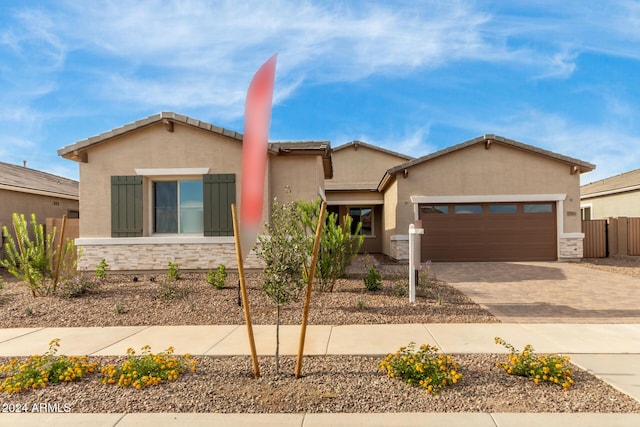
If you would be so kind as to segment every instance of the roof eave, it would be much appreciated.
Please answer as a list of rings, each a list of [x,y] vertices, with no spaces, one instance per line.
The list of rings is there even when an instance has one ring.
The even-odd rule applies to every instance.
[[[404,163],[388,170],[387,173],[394,175],[404,170],[425,162],[474,145],[482,142],[490,145],[494,142],[499,143],[534,154],[538,155],[562,162],[570,166],[571,168],[576,167],[575,172],[584,173],[594,170],[596,166],[588,162],[562,155],[546,150],[503,137],[491,134],[487,134],[455,145],[419,158]]]
[[[237,132],[213,125],[213,124],[205,122],[172,112],[162,112],[136,121],[75,143],[56,150],[59,156],[75,161],[82,162],[86,162],[86,150],[95,145],[107,142],[113,138],[121,136],[142,128],[159,123],[163,123],[168,132],[173,132],[174,123],[179,123],[195,127],[242,141],[243,135]]]

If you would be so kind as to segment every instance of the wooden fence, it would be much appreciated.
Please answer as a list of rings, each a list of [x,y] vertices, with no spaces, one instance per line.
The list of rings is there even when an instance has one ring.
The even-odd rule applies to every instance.
[[[628,222],[627,235],[628,233],[627,247],[628,255],[640,255],[640,218],[628,218]]]
[[[608,236],[607,232],[608,224],[607,220],[582,220],[582,231],[585,235],[583,243],[583,256],[586,258],[603,258],[608,256]]]
[[[601,258],[610,256],[626,256],[624,255],[636,256],[640,256],[640,218],[617,217],[598,220],[592,220],[582,221],[582,230],[585,235],[583,243],[585,258]]]

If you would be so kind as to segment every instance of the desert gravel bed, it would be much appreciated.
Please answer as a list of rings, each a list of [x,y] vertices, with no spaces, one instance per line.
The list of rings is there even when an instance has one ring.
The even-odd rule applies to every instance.
[[[197,357],[199,364],[196,372],[186,374],[175,381],[141,390],[100,384],[97,375],[75,383],[53,385],[40,390],[0,397],[1,401],[25,404],[30,407],[35,403],[49,403],[68,406],[71,412],[208,412],[231,413],[368,412],[640,412],[640,403],[580,370],[574,369],[575,385],[566,392],[556,385],[546,384],[536,385],[527,379],[508,375],[495,366],[495,361],[504,360],[505,355],[454,355],[464,376],[459,383],[434,396],[384,375],[377,367],[382,357],[329,356],[308,357],[304,359],[303,378],[295,379],[290,373],[294,371],[295,359],[287,356],[281,359],[281,377],[275,377],[273,358],[260,357],[262,378],[255,380],[252,375],[250,357]],[[123,359],[102,357],[90,359],[105,363]],[[0,363],[6,363],[6,359],[0,359]]]
[[[166,285],[166,272],[153,275],[124,275],[110,274],[105,282],[93,292],[77,298],[45,297],[33,298],[23,284],[9,278],[0,294],[0,328],[21,327],[133,326],[146,325],[179,325],[244,324],[243,310],[238,303],[237,273],[229,273],[225,288],[218,290],[207,284],[205,273],[182,273],[182,278],[170,285]],[[434,278],[420,291],[416,304],[410,304],[406,296],[399,296],[399,292],[407,287],[406,279],[384,279],[382,291],[366,292],[361,276],[338,280],[334,293],[313,293],[309,324],[337,325],[352,324],[413,323],[478,323],[499,322],[496,318],[453,287]],[[259,273],[252,273],[247,275],[247,282],[252,319],[254,324],[275,324],[274,304],[262,293]],[[280,321],[284,324],[300,324],[302,302],[282,308]]]
[[[583,259],[580,264],[585,267],[625,275],[636,278],[640,278],[640,256],[625,256],[623,257],[595,258]]]
[[[478,354],[454,355],[464,376],[462,381],[434,396],[385,376],[377,367],[383,357],[343,356],[313,356],[304,358],[303,379],[292,378],[295,361],[292,357],[281,357],[281,376],[275,377],[273,357],[260,357],[261,379],[253,379],[250,357],[213,357],[195,356],[199,363],[196,373],[187,373],[176,381],[141,390],[101,385],[96,374],[77,383],[53,385],[43,389],[10,396],[1,393],[0,402],[31,405],[45,403],[67,405],[72,412],[218,412],[222,413],[357,412],[640,412],[640,403],[576,367],[574,373],[575,386],[565,392],[559,387],[548,384],[536,385],[524,378],[507,375],[494,365],[506,355]],[[111,275],[97,290],[81,297],[69,299],[57,297],[33,298],[22,284],[3,273],[6,284],[0,294],[0,328],[69,326],[243,324],[242,310],[238,305],[237,276],[231,273],[223,290],[216,290],[206,283],[204,273],[186,273],[167,293],[162,274],[148,275]],[[486,323],[499,321],[454,288],[434,277],[421,289],[415,305],[409,304],[405,296],[400,296],[404,281],[393,274],[383,280],[383,290],[371,293],[365,290],[360,276],[354,275],[339,281],[334,293],[314,293],[309,324],[440,323]],[[261,291],[259,274],[249,274],[248,283],[253,322],[257,324],[274,324],[274,309]],[[583,260],[583,266],[640,277],[640,262],[635,258],[623,260]],[[282,323],[299,324],[300,304],[295,304],[282,310]],[[124,360],[116,357],[92,357],[93,361],[106,364]],[[0,357],[0,365],[10,360]]]

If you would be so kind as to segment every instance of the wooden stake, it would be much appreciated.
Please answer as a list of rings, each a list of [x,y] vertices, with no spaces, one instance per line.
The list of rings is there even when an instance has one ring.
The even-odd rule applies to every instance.
[[[326,202],[322,201],[314,242],[311,265],[307,277],[308,281],[307,286],[302,321],[295,374],[296,378],[300,378],[301,374],[302,362],[306,333],[307,322],[311,296],[313,282],[319,249],[324,216],[326,209]]]
[[[58,283],[59,275],[59,271],[61,259],[62,251],[62,247],[64,240],[64,236],[66,221],[66,214],[64,214],[62,218],[61,232],[60,235],[58,246],[57,263],[56,261],[54,280],[53,287],[54,291]]]
[[[247,330],[250,347],[253,366],[254,377],[259,378],[260,374],[253,331],[252,327],[248,297],[246,287],[243,264],[243,260],[240,243],[240,236],[237,217],[237,212],[235,204],[231,204],[233,225],[237,259],[238,269],[243,307]]]

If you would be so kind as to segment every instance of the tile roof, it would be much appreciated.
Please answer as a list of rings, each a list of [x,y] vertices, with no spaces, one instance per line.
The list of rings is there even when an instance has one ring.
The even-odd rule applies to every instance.
[[[413,160],[414,158],[410,156],[393,151],[380,147],[363,142],[361,141],[356,140],[349,142],[339,146],[333,149],[334,152],[350,147],[356,147],[361,146],[388,154],[397,157],[407,160]]]
[[[78,181],[54,175],[22,166],[0,162],[0,188],[21,192],[32,193],[43,193],[48,195],[79,200],[79,185]]]
[[[242,134],[205,122],[172,112],[162,112],[111,130],[64,147],[58,150],[58,155],[73,160],[77,160],[77,152],[84,150],[93,145],[101,143],[113,138],[150,125],[165,121],[168,126],[170,122],[177,122],[193,126],[242,141]]]
[[[94,145],[104,143],[115,137],[161,122],[170,127],[176,122],[192,126],[232,138],[240,142],[243,140],[243,134],[183,115],[172,112],[162,112],[111,130],[64,147],[58,150],[58,155],[74,161],[83,161],[83,152]],[[329,141],[294,141],[286,142],[269,142],[269,151],[277,155],[297,154],[301,155],[306,154],[322,155],[325,172],[328,178],[332,177],[333,171],[331,160],[331,147]]]
[[[590,163],[577,159],[569,157],[503,137],[491,134],[487,134],[444,149],[402,164],[388,170],[387,174],[392,175],[411,167],[424,162],[462,149],[479,143],[488,141],[499,143],[527,151],[576,166],[580,167],[580,173],[589,172],[597,167]]]
[[[581,186],[581,198],[585,199],[586,198],[595,197],[609,194],[613,194],[636,190],[640,190],[640,169],[636,169],[631,171],[607,178]]]
[[[77,161],[77,152],[85,150],[93,145],[105,142],[112,138],[128,133],[147,126],[162,122],[168,125],[172,122],[182,123],[235,139],[241,142],[243,139],[243,134],[183,115],[172,112],[161,112],[111,130],[64,147],[58,150],[58,155]],[[269,144],[269,150],[275,153],[313,151],[330,151],[330,143],[327,141],[292,141],[290,142],[273,142]]]

